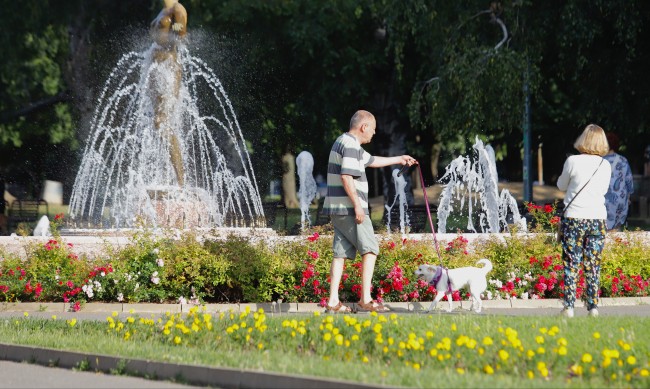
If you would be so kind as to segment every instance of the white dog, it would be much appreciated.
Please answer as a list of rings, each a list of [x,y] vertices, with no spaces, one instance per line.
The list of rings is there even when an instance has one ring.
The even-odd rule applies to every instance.
[[[433,310],[438,302],[446,295],[449,303],[448,313],[452,311],[452,292],[466,286],[469,288],[472,300],[472,305],[470,311],[473,307],[476,313],[480,313],[482,307],[481,294],[487,289],[487,283],[486,274],[493,269],[492,264],[488,259],[480,259],[477,263],[483,264],[483,267],[465,267],[453,269],[446,269],[440,266],[436,266],[427,264],[420,265],[415,272],[416,277],[424,279],[428,283],[435,286],[437,293],[434,300],[429,307],[427,311]]]

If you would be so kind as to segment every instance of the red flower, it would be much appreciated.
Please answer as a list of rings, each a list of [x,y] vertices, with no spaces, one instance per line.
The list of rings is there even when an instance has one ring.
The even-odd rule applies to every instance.
[[[555,225],[560,222],[560,217],[558,216],[554,216],[550,219],[550,223],[553,225]]]
[[[76,301],[72,308],[74,312],[78,312],[81,308],[80,303],[78,300],[77,303]]]
[[[64,214],[62,213],[58,214],[56,214],[54,218],[55,222],[56,221],[60,220],[64,218]]]
[[[318,232],[315,232],[313,235],[307,238],[309,242],[313,242],[319,239],[319,235]]]

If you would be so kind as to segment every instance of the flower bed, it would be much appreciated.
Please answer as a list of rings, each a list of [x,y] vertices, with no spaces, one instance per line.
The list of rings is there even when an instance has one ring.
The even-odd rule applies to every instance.
[[[118,302],[178,302],[182,303],[259,302],[275,301],[324,303],[328,293],[332,238],[315,232],[297,239],[278,239],[272,246],[241,236],[231,236],[226,239],[201,239],[191,232],[157,236],[145,229],[132,235],[127,245],[106,247],[101,253],[92,256],[75,254],[75,246],[57,235],[45,243],[28,243],[24,255],[0,252],[0,301],[44,302],[69,301],[76,310],[89,301]],[[440,260],[431,240],[403,239],[393,235],[381,235],[381,253],[377,261],[373,283],[373,294],[381,301],[429,301],[434,297],[433,287],[413,277],[414,270],[422,263],[443,264],[450,268],[473,265],[481,258],[489,258],[495,267],[488,275],[489,285],[483,299],[545,299],[562,297],[562,274],[561,249],[547,233],[495,235],[471,243],[467,236],[458,235],[448,241],[443,241]],[[648,296],[650,276],[649,245],[639,233],[625,233],[608,240],[603,257],[600,293],[602,297]],[[346,264],[340,291],[342,301],[357,302],[360,295],[361,263],[359,257]],[[578,288],[578,297],[582,296],[584,279],[581,273]],[[466,290],[454,294],[455,300],[467,298]]]

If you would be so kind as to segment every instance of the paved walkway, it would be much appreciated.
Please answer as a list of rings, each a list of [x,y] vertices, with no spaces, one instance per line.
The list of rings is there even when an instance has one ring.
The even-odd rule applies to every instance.
[[[157,381],[128,376],[116,376],[100,373],[76,371],[75,370],[0,360],[0,388],[188,388],[192,386],[166,381]],[[361,384],[313,379],[287,376],[272,373],[246,372],[233,369],[225,369],[198,367],[194,370],[190,367],[185,370],[183,376],[203,375],[208,377],[221,376],[221,382],[230,382],[229,387],[302,387],[361,388],[368,387]],[[508,316],[554,316],[559,314],[559,301],[519,300],[513,302],[512,307],[508,307],[509,302],[485,302],[483,315]],[[4,304],[4,310],[0,312],[0,320],[15,317],[22,317],[26,311],[30,317],[50,318],[55,314],[60,321],[75,317],[79,320],[104,320],[116,310],[114,304],[95,305],[93,312],[43,312],[38,310],[36,306],[16,304],[11,310]],[[601,317],[626,315],[646,317],[650,317],[650,304],[644,299],[622,298],[620,299],[606,299],[599,309]],[[61,366],[67,360],[79,360],[79,355],[65,355],[60,352],[35,348],[31,350],[16,350],[8,346],[0,347],[0,359],[8,359],[21,360],[20,355],[40,354],[43,360],[58,360]],[[141,310],[135,312],[127,306],[118,315],[124,317],[133,314],[144,316],[163,314],[150,312],[155,305],[140,305]],[[305,305],[300,312],[278,312],[274,314],[288,316],[318,309],[313,305]],[[439,310],[433,313],[443,315],[473,315],[465,309],[456,309],[452,314]],[[430,314],[407,309],[394,309],[398,314],[406,315]],[[576,307],[576,317],[586,316],[586,308]],[[172,377],[171,371],[179,366],[166,364]],[[157,364],[146,361],[147,366]],[[446,308],[446,302],[442,302],[442,308]],[[21,345],[13,348],[27,348]],[[143,364],[141,371],[147,371]],[[231,306],[236,310],[241,306]],[[159,363],[156,369],[162,369]],[[32,359],[26,356],[23,360]],[[28,351],[33,354],[24,354]]]

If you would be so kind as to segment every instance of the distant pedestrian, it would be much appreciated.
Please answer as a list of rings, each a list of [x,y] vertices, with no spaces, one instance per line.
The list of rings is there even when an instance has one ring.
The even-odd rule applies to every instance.
[[[618,153],[620,142],[618,136],[611,132],[607,132],[606,135],[609,146],[609,152],[603,157],[611,164],[612,173],[608,191],[605,197],[607,213],[607,230],[620,230],[625,225],[628,214],[630,200],[630,196],[633,192],[633,178],[630,166],[627,159]]]
[[[573,145],[581,154],[568,157],[564,164],[562,172],[557,182],[557,187],[566,193],[564,199],[565,209],[561,222],[564,274],[564,307],[562,314],[567,317],[574,317],[578,270],[583,266],[586,285],[584,296],[590,316],[597,316],[598,294],[600,283],[601,256],[605,241],[607,211],[605,205],[605,195],[608,189],[611,175],[611,166],[602,158],[609,150],[607,139],[602,128],[591,123],[584,130]]]
[[[417,163],[415,159],[407,155],[388,157],[373,156],[364,150],[361,145],[369,143],[375,134],[376,124],[375,118],[370,112],[358,110],[351,119],[348,132],[339,136],[330,151],[327,170],[327,194],[323,208],[324,212],[330,215],[334,229],[333,250],[333,259],[330,271],[330,294],[326,310],[333,313],[352,312],[350,308],[340,302],[338,293],[346,258],[354,259],[358,251],[362,259],[362,281],[361,300],[357,305],[365,311],[385,312],[389,309],[371,298],[371,283],[379,247],[369,215],[368,196],[369,191],[365,168],[370,167],[377,168],[398,164],[411,166]]]

